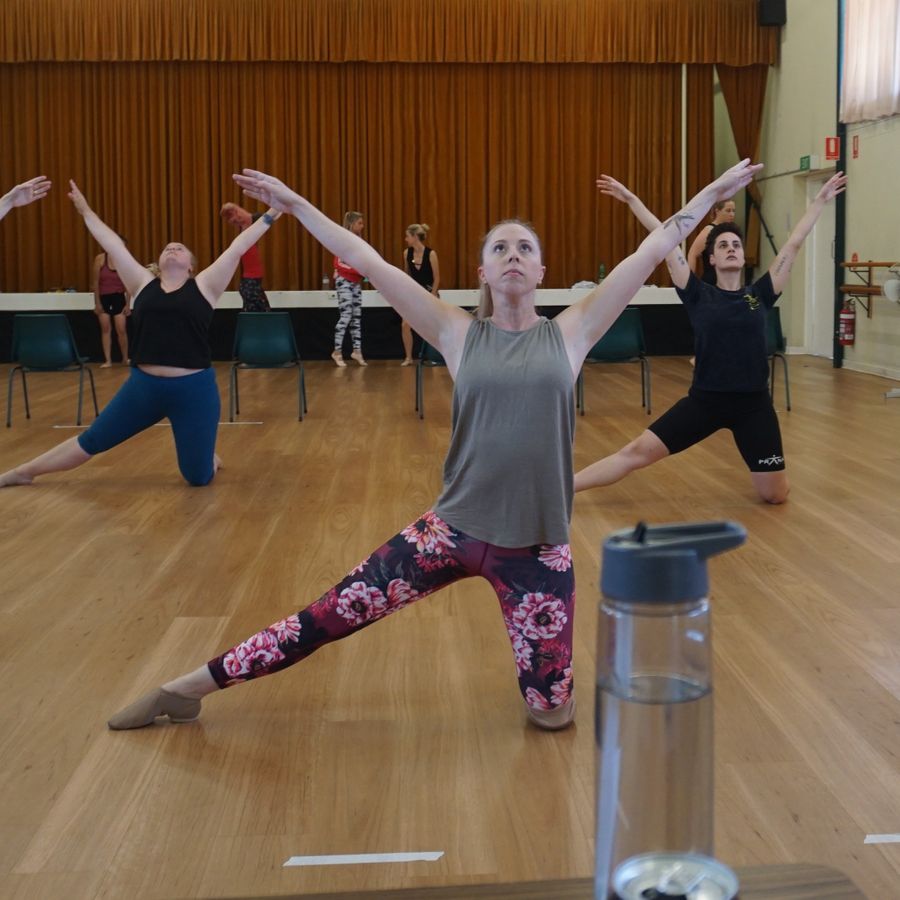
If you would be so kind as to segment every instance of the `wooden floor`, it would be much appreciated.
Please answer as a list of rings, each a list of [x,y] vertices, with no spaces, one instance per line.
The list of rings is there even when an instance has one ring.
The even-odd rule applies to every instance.
[[[577,502],[571,536],[580,585],[575,656],[581,702],[576,729],[553,735],[526,726],[510,651],[494,596],[481,580],[465,582],[320,653],[287,672],[210,697],[198,723],[112,734],[105,718],[139,694],[312,600],[435,499],[449,431],[449,381],[444,368],[427,372],[425,421],[412,413],[414,371],[389,362],[339,370],[323,362],[308,365],[309,417],[297,423],[291,372],[249,372],[242,377],[243,424],[222,426],[218,446],[226,467],[209,488],[191,489],[179,480],[169,428],[159,426],[75,471],[0,492],[3,657],[0,726],[0,894],[17,898],[226,897],[588,876],[593,868],[594,751],[591,704],[600,544],[609,531],[636,523],[731,517],[749,528],[748,545],[711,563],[716,660],[717,854],[732,865],[805,861],[836,865],[877,900],[900,897],[900,844],[865,845],[866,835],[900,833],[900,402],[882,400],[891,382],[795,356],[790,360],[794,410],[780,413],[793,489],[789,504],[775,509],[760,504],[727,433]],[[587,415],[577,423],[576,461],[580,466],[617,448],[645,427],[636,366],[596,367],[587,373]],[[75,401],[74,375],[30,376],[33,419],[26,422],[19,394],[13,427],[0,433],[0,471],[71,435]],[[282,868],[290,856],[443,850],[438,862]],[[653,359],[653,409],[660,412],[685,392],[691,373],[684,359]],[[96,373],[101,404],[108,400],[126,373],[120,368]]]

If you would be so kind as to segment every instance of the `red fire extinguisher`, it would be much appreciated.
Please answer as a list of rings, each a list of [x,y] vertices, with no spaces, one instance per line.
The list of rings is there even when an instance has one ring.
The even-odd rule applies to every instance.
[[[856,319],[855,304],[853,300],[847,299],[839,314],[839,344],[846,346],[853,346],[855,339],[855,323]]]

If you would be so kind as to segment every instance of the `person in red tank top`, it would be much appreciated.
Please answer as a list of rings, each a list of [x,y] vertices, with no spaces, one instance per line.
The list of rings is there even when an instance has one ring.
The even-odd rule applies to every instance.
[[[241,276],[239,284],[239,292],[242,299],[244,311],[257,312],[271,311],[271,308],[263,288],[264,270],[258,246],[254,245],[241,257]],[[221,207],[220,214],[225,221],[237,227],[242,231],[249,227],[259,216],[255,216],[232,202],[227,202]]]

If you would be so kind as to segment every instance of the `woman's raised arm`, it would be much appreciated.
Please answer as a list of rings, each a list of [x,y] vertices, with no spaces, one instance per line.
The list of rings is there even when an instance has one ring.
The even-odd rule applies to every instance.
[[[634,253],[618,264],[601,284],[580,301],[564,310],[556,319],[563,335],[574,371],[578,370],[588,351],[616,320],[657,265],[671,253],[677,250],[679,244],[696,226],[716,200],[732,196],[747,185],[762,167],[745,159],[703,189],[680,211],[652,231]]]
[[[129,295],[134,298],[143,287],[153,279],[152,274],[132,256],[125,244],[116,232],[102,221],[90,207],[84,196],[74,181],[70,180],[70,191],[68,195],[76,209],[83,216],[86,227],[106,252],[113,263]]]

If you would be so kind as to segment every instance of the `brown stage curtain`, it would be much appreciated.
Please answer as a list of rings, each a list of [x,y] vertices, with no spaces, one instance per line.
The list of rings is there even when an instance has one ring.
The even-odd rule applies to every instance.
[[[739,68],[726,65],[717,65],[717,72],[726,104],[739,156],[757,161],[759,149],[768,70],[767,66],[761,65]],[[751,204],[747,221],[747,232],[745,238],[745,255],[748,265],[756,266],[759,259],[760,225],[758,208]],[[759,204],[762,198],[759,189],[755,182],[748,187],[748,192],[755,203]]]
[[[0,62],[49,61],[224,61],[544,63],[713,63],[721,61],[738,66],[777,62],[778,29],[757,26],[757,0],[458,0],[176,0],[3,0]]]
[[[98,249],[64,195],[68,178],[75,178],[100,216],[124,235],[140,260],[152,261],[169,239],[183,240],[206,265],[234,234],[216,215],[222,202],[241,199],[230,177],[241,165],[276,173],[336,220],[349,208],[366,214],[368,239],[388,260],[400,262],[405,227],[412,222],[430,223],[445,288],[475,286],[479,242],[490,223],[512,215],[533,221],[543,239],[549,287],[595,278],[600,261],[610,267],[634,249],[644,233],[625,207],[599,195],[593,181],[604,171],[629,184],[664,218],[680,206],[680,121],[681,65],[502,65],[126,63],[70,64],[0,66],[2,188],[41,172],[54,180],[54,190],[41,204],[15,211],[0,223],[0,290],[37,291],[61,287],[88,288],[90,262]],[[294,219],[279,221],[261,243],[270,289],[317,289],[332,262]],[[712,152],[711,118],[694,111],[692,141],[699,159]],[[699,72],[699,80],[712,91],[711,79]],[[695,186],[707,176],[692,176]]]

